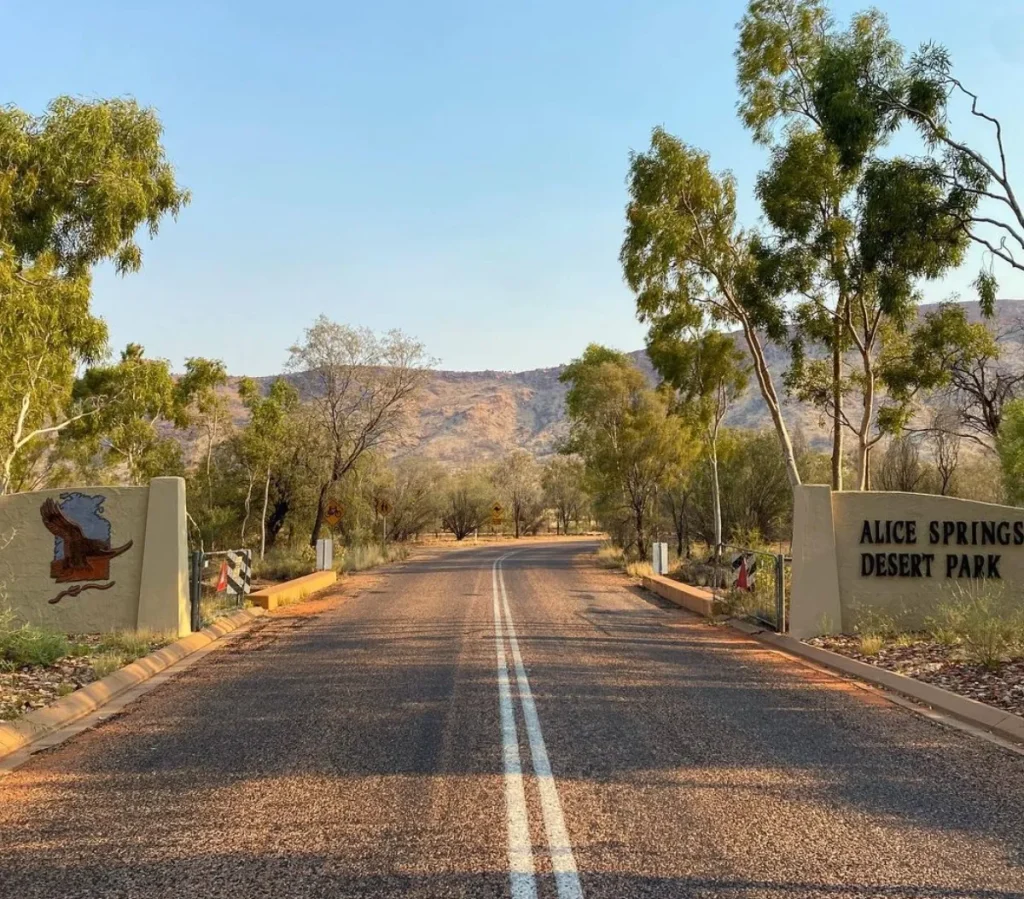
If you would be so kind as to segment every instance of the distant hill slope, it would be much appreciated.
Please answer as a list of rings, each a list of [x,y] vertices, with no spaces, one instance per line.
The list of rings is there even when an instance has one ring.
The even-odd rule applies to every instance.
[[[417,427],[404,442],[398,453],[420,455],[453,464],[463,464],[492,459],[518,446],[541,456],[553,452],[569,430],[564,411],[565,387],[558,379],[565,366],[518,372],[481,371],[477,372],[440,371],[432,372],[422,398]],[[799,403],[786,401],[784,413],[789,425],[801,428],[812,444],[824,447],[828,442],[828,431],[817,410]],[[771,427],[769,416],[755,384],[731,412],[726,422],[732,426],[757,429]],[[997,303],[996,326],[1006,326],[1024,317],[1024,300],[1002,300]],[[784,347],[768,346],[768,362],[781,392],[781,378],[789,362],[789,354]],[[629,354],[654,382],[656,377],[643,350]],[[244,412],[232,390],[234,416],[240,424],[244,419]],[[977,303],[969,303],[971,318],[978,319]],[[921,306],[921,315],[936,306]],[[273,377],[259,379],[269,385]]]

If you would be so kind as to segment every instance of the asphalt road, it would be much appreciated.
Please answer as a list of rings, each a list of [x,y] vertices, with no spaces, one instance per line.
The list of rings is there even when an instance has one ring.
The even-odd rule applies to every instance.
[[[317,617],[272,621],[131,705],[125,713],[43,755],[0,781],[0,897],[490,897],[981,897],[1024,897],[1024,758],[915,714],[764,649],[742,636],[657,604],[587,560],[585,544],[528,544],[495,564],[509,549],[472,549],[396,568],[377,586]]]

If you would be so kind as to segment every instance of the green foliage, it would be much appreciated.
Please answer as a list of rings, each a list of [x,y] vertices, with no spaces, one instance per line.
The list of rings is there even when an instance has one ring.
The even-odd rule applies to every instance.
[[[579,453],[584,462],[589,491],[594,498],[597,516],[622,545],[635,546],[640,559],[647,556],[652,516],[658,514],[655,500],[657,489],[688,456],[687,445],[693,439],[679,417],[672,414],[668,395],[650,388],[643,374],[623,356],[592,346],[562,372],[561,380],[569,385],[566,402],[571,426],[569,446]]]
[[[1024,503],[1024,400],[1016,399],[1003,408],[1002,420],[997,437],[996,446],[1002,468],[1005,490],[1010,501],[1018,505]]]
[[[11,106],[0,108],[0,494],[32,482],[32,467],[47,460],[39,445],[71,425],[95,413],[101,404],[98,397],[72,397],[72,385],[79,366],[100,360],[106,351],[106,325],[90,314],[90,270],[98,263],[110,260],[121,274],[139,269],[142,255],[135,238],[139,225],[146,224],[153,235],[165,214],[175,215],[188,200],[188,193],[178,188],[160,142],[161,128],[155,113],[127,99],[86,101],[63,96],[52,102],[43,116],[32,116]]]
[[[993,273],[986,270],[981,270],[973,285],[978,295],[980,307],[984,317],[990,318],[994,315],[997,296],[998,283]]]
[[[739,110],[741,118],[760,144],[771,142],[774,127],[778,120],[809,111],[811,100],[806,80],[816,67],[822,48],[821,36],[831,25],[826,3],[816,0],[752,0],[739,26],[740,37],[736,52],[738,85],[740,94]]]
[[[477,468],[454,472],[449,476],[444,487],[441,511],[441,522],[443,527],[454,535],[458,542],[484,525],[489,518],[491,507],[496,499],[494,487],[488,472]]]
[[[571,524],[578,525],[581,519],[589,513],[589,498],[586,488],[586,470],[584,462],[580,457],[571,455],[556,455],[545,464],[541,478],[541,484],[545,503],[555,511],[556,518],[562,533],[569,533]]]
[[[0,659],[16,667],[32,665],[50,666],[68,654],[70,649],[67,638],[62,634],[27,625],[15,628],[0,623]]]
[[[718,460],[721,488],[722,532],[725,543],[748,545],[751,533],[756,531],[766,543],[775,544],[791,537],[792,492],[787,476],[785,463],[777,441],[771,433],[724,430],[719,443]],[[709,465],[698,465],[693,468],[688,510],[690,534],[697,539],[713,546],[715,533],[712,472]]]
[[[140,269],[142,252],[135,239],[137,228],[144,223],[153,236],[165,214],[176,215],[189,200],[188,192],[179,188],[161,143],[162,127],[153,109],[142,108],[132,99],[86,100],[63,96],[53,101],[42,116],[31,116],[11,106],[0,108],[0,244],[8,245],[13,256],[27,266],[48,256],[56,276],[84,276],[97,262],[112,260],[119,274]]]
[[[71,424],[61,435],[61,447],[66,456],[75,456],[80,470],[97,466],[102,473],[122,471],[129,484],[142,484],[157,476],[183,474],[184,468],[179,442],[172,437],[162,435],[159,429],[180,420],[184,414],[168,361],[145,359],[142,346],[129,343],[117,364],[91,367],[75,383],[72,393],[73,400],[96,409],[94,413]]]
[[[496,495],[504,505],[506,518],[511,520],[515,538],[519,538],[523,530],[536,529],[543,514],[539,467],[532,454],[525,450],[515,448],[499,460],[491,473]]]

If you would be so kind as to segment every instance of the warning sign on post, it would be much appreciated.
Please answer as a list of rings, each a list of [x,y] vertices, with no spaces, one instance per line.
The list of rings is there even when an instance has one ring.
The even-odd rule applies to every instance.
[[[330,500],[325,509],[324,520],[329,526],[333,528],[341,521],[343,514],[343,507],[336,501]]]

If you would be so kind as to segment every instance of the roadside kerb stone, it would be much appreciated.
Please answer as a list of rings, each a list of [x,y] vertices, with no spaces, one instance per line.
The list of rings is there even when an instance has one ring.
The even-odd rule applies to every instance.
[[[898,673],[890,671],[808,644],[789,636],[766,631],[747,622],[732,620],[731,626],[756,639],[790,654],[798,656],[859,679],[885,688],[1017,743],[1024,743],[1024,718],[1006,711]]]
[[[184,658],[262,615],[264,610],[258,608],[240,610],[219,619],[207,627],[143,657],[111,674],[60,699],[45,708],[27,713],[16,721],[0,725],[0,759],[41,739],[56,730],[66,726],[101,707],[133,687],[147,680]]]

